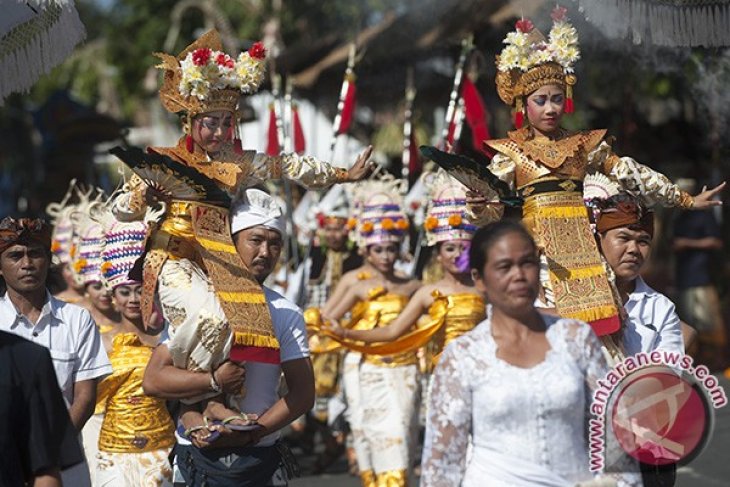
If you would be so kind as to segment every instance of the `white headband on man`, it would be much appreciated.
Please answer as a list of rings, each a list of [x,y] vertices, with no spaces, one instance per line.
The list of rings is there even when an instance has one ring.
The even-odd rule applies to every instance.
[[[283,236],[286,231],[286,221],[282,210],[273,197],[263,191],[256,189],[247,189],[241,199],[234,203],[231,209],[231,233],[234,234],[242,230],[261,225],[279,232]]]

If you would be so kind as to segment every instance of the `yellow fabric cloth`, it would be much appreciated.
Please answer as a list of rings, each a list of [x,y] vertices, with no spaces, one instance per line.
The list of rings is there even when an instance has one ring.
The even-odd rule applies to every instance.
[[[109,393],[109,384],[106,377],[97,384],[96,402],[95,405],[94,415],[98,415],[104,413]],[[102,325],[98,327],[101,335],[107,334],[115,330],[115,327],[111,325]]]
[[[109,358],[114,372],[107,378],[108,396],[105,415],[99,439],[99,451],[125,453],[136,453],[147,452],[169,447],[175,443],[174,426],[163,400],[146,396],[141,388],[144,371],[152,353],[152,348],[143,344],[135,333],[121,333],[114,337],[112,349]]]
[[[376,287],[369,292],[367,299],[356,304],[353,308],[351,314],[350,328],[357,330],[369,330],[379,327],[387,326],[400,314],[407,304],[410,297],[389,293],[382,287]],[[376,365],[389,367],[416,364],[417,358],[415,352],[405,352],[382,357],[366,355],[363,361]]]
[[[434,363],[436,363],[442,351],[450,342],[471,330],[486,318],[486,306],[482,297],[471,293],[461,293],[445,296],[435,291],[435,301],[429,309],[429,316],[434,323],[441,319],[443,324],[440,333],[434,338],[435,351]],[[443,304],[446,300],[445,311]]]
[[[554,296],[555,306],[561,316],[590,322],[618,316],[618,309],[591,229],[587,211],[580,192],[572,191],[534,194],[526,198],[523,208],[523,222],[535,239],[538,246],[546,255],[551,286]]]
[[[403,487],[408,485],[407,470],[394,470],[385,472],[377,473],[375,483],[376,487]]]
[[[451,295],[443,295],[437,290],[432,293],[434,300],[428,311],[429,319],[424,325],[390,342],[369,344],[328,335],[328,339],[338,342],[349,349],[372,355],[382,355],[403,354],[415,351],[433,340],[435,344],[434,354],[439,354],[449,342],[473,328],[486,317],[484,300],[479,296],[469,293],[459,293]]]

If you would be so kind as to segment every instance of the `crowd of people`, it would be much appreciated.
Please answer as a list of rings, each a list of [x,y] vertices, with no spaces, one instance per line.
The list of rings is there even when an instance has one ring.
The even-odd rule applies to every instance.
[[[2,430],[2,485],[139,486],[284,486],[299,468],[280,432],[290,425],[299,445],[318,433],[325,447],[314,469],[322,472],[344,451],[364,487],[408,486],[416,466],[423,486],[673,485],[677,467],[661,457],[653,464],[619,452],[601,472],[590,471],[586,433],[593,391],[612,365],[636,353],[662,350],[683,353],[695,336],[667,297],[648,286],[640,275],[652,249],[655,204],[676,206],[699,215],[717,205],[724,184],[692,196],[657,171],[613,152],[603,129],[572,133],[560,128],[561,117],[572,110],[573,65],[579,57],[577,33],[558,8],[548,38],[523,19],[508,36],[497,62],[497,90],[502,100],[515,110],[515,132],[485,143],[496,152],[488,169],[522,202],[519,219],[505,211],[504,195],[486,181],[478,188],[441,169],[422,174],[420,183],[428,189],[412,208],[403,204],[408,182],[387,174],[374,175],[368,147],[348,170],[298,153],[270,156],[243,149],[237,135],[236,110],[240,95],[254,92],[263,80],[264,50],[257,44],[236,58],[223,52],[217,32],[209,31],[177,56],[160,54],[165,79],[159,95],[166,110],[181,115],[183,134],[175,147],[125,148],[113,151],[134,174],[110,195],[71,188],[65,200],[48,208],[52,222],[7,217],[0,224],[0,269],[5,289],[0,301],[0,372],[4,384]],[[715,331],[700,336],[709,358],[725,344],[717,326],[700,316],[713,296],[706,280],[686,280],[681,298],[689,324]],[[288,210],[267,184],[283,177],[313,191],[302,222],[287,221]],[[675,234],[677,251],[721,247],[715,228],[700,221]],[[282,282],[274,277],[288,265],[285,248],[292,234],[302,233],[306,259]],[[417,457],[421,424],[426,428],[421,457]],[[652,449],[653,443],[637,435],[638,448]],[[419,260],[407,255],[417,247]]]

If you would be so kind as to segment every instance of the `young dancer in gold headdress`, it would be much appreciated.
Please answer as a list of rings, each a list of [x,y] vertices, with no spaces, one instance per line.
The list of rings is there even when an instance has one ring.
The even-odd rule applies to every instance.
[[[543,299],[549,307],[555,307],[560,315],[589,322],[600,336],[618,331],[620,325],[618,309],[590,229],[587,212],[581,196],[583,180],[587,174],[603,173],[629,191],[638,195],[648,204],[658,203],[695,209],[705,209],[721,203],[710,199],[723,188],[724,184],[693,197],[682,191],[664,176],[628,157],[618,157],[605,139],[606,130],[598,130],[570,133],[559,126],[562,116],[573,111],[572,89],[577,81],[572,69],[580,56],[576,29],[565,19],[565,9],[557,6],[553,13],[554,24],[547,39],[527,20],[518,21],[516,32],[510,32],[505,40],[506,46],[497,59],[497,90],[501,99],[515,110],[516,130],[509,133],[507,138],[485,141],[486,145],[497,151],[490,165],[490,170],[524,197],[523,221],[537,242],[542,260],[541,278],[544,294]],[[470,209],[477,218],[485,210],[484,201],[475,198]]]
[[[177,176],[194,194],[169,196],[169,188],[152,188],[136,177],[127,184],[125,197],[120,199],[115,212],[120,219],[131,220],[141,217],[148,201],[164,200],[167,212],[151,236],[143,271],[142,317],[148,325],[158,313],[169,323],[170,340],[167,346],[176,367],[211,372],[211,396],[217,395],[219,388],[212,372],[225,360],[279,363],[279,348],[262,288],[246,270],[233,244],[227,204],[200,193],[197,185]],[[255,92],[264,78],[264,48],[259,42],[236,58],[223,53],[218,33],[211,30],[177,56],[159,54],[165,75],[159,98],[166,109],[183,117],[185,134],[176,147],[149,147],[150,157],[134,151],[114,150],[116,154],[133,167],[142,159],[153,170],[160,154],[206,177],[230,197],[255,184],[271,179],[289,178],[311,188],[323,188],[335,183],[360,180],[369,173],[368,148],[349,171],[309,157],[292,154],[273,156],[242,150],[236,135],[238,102],[241,95]],[[237,424],[234,411],[226,410],[227,418]],[[202,397],[185,400],[195,404]]]

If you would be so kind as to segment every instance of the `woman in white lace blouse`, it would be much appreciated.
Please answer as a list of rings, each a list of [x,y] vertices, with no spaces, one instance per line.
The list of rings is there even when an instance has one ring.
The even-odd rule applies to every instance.
[[[601,352],[600,343],[588,325],[582,322],[540,314],[533,305],[539,289],[539,262],[534,241],[518,222],[500,221],[483,227],[475,234],[470,253],[471,266],[476,286],[490,304],[486,319],[471,332],[455,340],[447,347],[435,372],[428,414],[421,487],[543,486],[590,485],[595,479],[589,468],[586,428],[592,394],[596,381],[607,372],[607,364]],[[624,474],[602,477],[600,485],[641,485],[639,474]],[[472,453],[466,458],[469,442]]]

